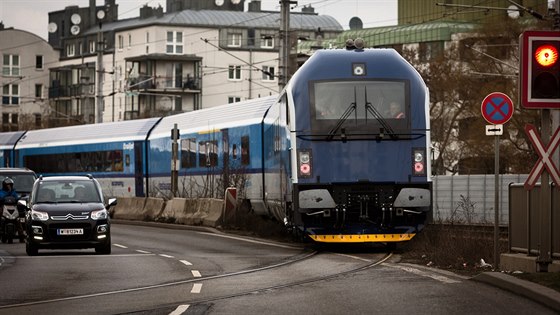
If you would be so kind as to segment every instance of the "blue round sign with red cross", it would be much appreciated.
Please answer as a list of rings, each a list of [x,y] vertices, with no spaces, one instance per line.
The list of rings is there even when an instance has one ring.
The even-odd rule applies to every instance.
[[[485,120],[491,124],[496,125],[503,124],[510,120],[513,114],[514,109],[512,100],[505,94],[498,92],[494,92],[486,96],[483,101],[481,107],[482,116],[486,119]]]

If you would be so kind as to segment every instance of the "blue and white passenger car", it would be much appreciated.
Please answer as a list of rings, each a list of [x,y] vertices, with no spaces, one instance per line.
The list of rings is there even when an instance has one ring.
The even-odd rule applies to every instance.
[[[15,147],[17,153],[16,166],[29,168],[33,170],[39,175],[80,175],[91,174],[99,181],[105,191],[114,196],[144,196],[146,143],[149,132],[161,118],[146,119],[98,124],[54,128],[28,131],[17,143]]]

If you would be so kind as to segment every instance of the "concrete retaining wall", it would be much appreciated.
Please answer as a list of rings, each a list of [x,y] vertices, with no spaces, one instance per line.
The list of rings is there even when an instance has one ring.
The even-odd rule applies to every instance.
[[[224,201],[220,199],[195,199],[175,198],[167,201],[157,198],[121,197],[112,214],[113,218],[117,219],[141,221],[155,221],[166,222],[189,225],[199,225],[211,227],[216,227],[220,225],[222,221],[222,212]]]

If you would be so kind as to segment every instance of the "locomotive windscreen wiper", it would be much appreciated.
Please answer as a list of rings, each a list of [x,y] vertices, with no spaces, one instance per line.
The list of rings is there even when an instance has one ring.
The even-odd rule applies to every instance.
[[[336,126],[330,131],[327,137],[328,141],[332,140],[334,136],[338,131],[352,112],[353,111],[355,115],[355,121],[357,121],[356,99],[356,87],[354,87],[354,102],[352,102],[342,115],[337,122]]]
[[[395,136],[395,134],[393,130],[386,120],[379,112],[368,100],[367,93],[367,89],[365,89],[365,113],[366,125],[367,123],[368,112],[381,124],[382,128],[380,128],[380,135],[381,133],[382,135],[385,130],[393,139]],[[383,101],[384,100],[380,99],[380,104],[378,105],[381,105]]]

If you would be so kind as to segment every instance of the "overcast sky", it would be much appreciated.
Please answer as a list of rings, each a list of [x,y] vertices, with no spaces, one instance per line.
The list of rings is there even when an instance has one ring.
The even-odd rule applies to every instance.
[[[297,0],[298,6],[292,10],[299,13],[304,5],[312,5],[317,13],[334,17],[345,29],[349,29],[349,22],[351,18],[357,16],[362,20],[364,27],[371,27],[397,24],[397,0]],[[25,30],[47,39],[48,13],[61,10],[68,6],[76,5],[80,7],[85,7],[89,6],[89,0],[0,0],[0,19],[6,27],[13,27],[17,29]],[[145,3],[155,8],[159,3],[165,9],[166,0],[115,0],[119,7],[119,19],[139,16],[139,10]],[[269,10],[280,11],[279,0],[261,0],[262,10]],[[103,5],[106,0],[97,0],[97,5]],[[246,7],[251,0],[245,0]]]

